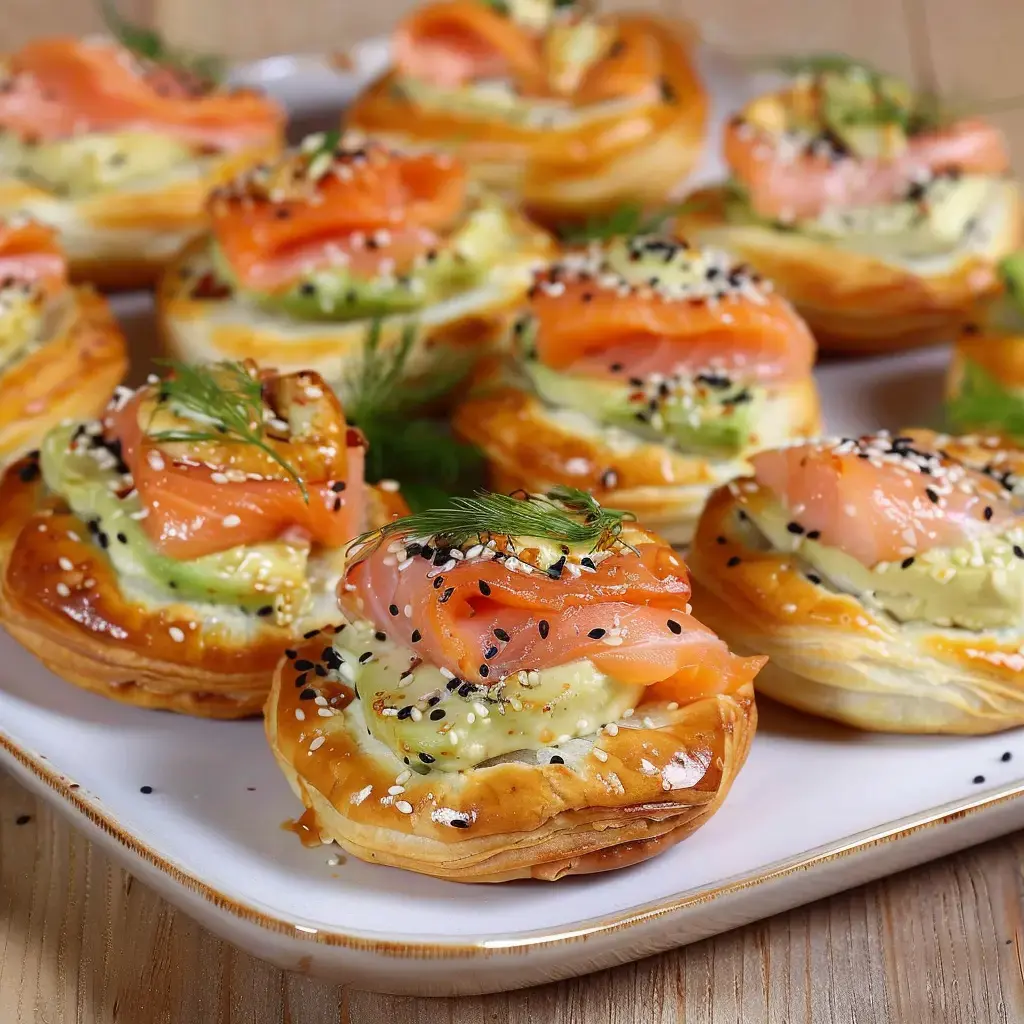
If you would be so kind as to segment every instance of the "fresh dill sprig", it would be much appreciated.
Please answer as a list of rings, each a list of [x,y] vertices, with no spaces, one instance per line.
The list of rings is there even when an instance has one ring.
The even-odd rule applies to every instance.
[[[117,10],[117,0],[99,0],[100,11],[108,30],[121,44],[143,59],[185,72],[205,82],[216,83],[223,78],[225,67],[223,59],[212,55],[192,54],[170,47],[159,33],[129,21]]]
[[[579,544],[588,545],[592,551],[609,547],[619,541],[623,524],[635,520],[633,513],[601,506],[589,493],[567,486],[559,486],[542,495],[527,494],[518,496],[479,490],[471,497],[453,496],[446,505],[422,511],[396,520],[353,541],[348,550],[355,560],[367,557],[383,543],[395,539],[430,537],[451,546],[461,546],[473,540],[484,541],[493,537],[534,538],[572,545]]]
[[[404,499],[415,511],[443,503],[451,494],[471,492],[483,483],[484,459],[478,448],[455,439],[445,425],[416,412],[463,376],[466,367],[435,367],[426,384],[408,380],[405,369],[419,330],[415,323],[406,324],[395,346],[382,346],[383,324],[376,319],[367,331],[361,363],[344,387],[347,419],[362,431],[368,442],[365,467],[366,480],[371,483],[384,479],[399,479]]]
[[[307,504],[310,499],[305,483],[295,470],[266,440],[262,384],[239,362],[192,365],[174,360],[159,360],[159,364],[169,368],[173,373],[159,383],[159,399],[196,418],[198,424],[208,424],[210,429],[188,428],[149,432],[148,437],[159,442],[248,444],[262,451],[285,471],[297,485]]]
[[[604,216],[590,216],[582,223],[569,223],[556,227],[556,233],[561,241],[568,245],[585,245],[592,242],[610,241],[616,238],[658,233],[663,230],[666,222],[683,215],[700,212],[712,202],[707,197],[697,196],[650,212],[638,204],[623,204]]]

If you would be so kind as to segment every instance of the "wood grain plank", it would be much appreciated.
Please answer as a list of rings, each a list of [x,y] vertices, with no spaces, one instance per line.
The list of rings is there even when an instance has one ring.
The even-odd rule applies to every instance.
[[[925,1024],[1016,1024],[1024,1019],[1023,833],[680,950],[587,977],[515,993],[449,1000],[419,1000],[343,990],[317,980],[284,973],[221,942],[128,875],[0,771],[0,1021],[7,1024],[532,1024],[785,1024],[895,1021]]]

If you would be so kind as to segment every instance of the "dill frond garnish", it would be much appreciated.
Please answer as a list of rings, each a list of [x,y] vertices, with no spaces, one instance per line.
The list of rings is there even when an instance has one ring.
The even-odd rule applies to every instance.
[[[349,548],[350,557],[355,561],[369,556],[385,541],[409,538],[434,538],[436,542],[452,546],[461,546],[473,541],[485,542],[492,538],[534,538],[570,545],[587,545],[591,551],[608,548],[618,544],[630,548],[620,537],[624,523],[634,521],[636,516],[626,511],[602,507],[589,493],[567,486],[559,486],[542,495],[526,494],[517,496],[479,490],[471,497],[452,497],[446,505],[421,511],[394,521],[353,541]]]
[[[417,337],[417,324],[407,323],[394,346],[382,346],[383,326],[378,319],[369,328],[364,342],[362,362],[345,385],[347,419],[362,431],[368,442],[365,467],[366,481],[372,484],[382,479],[399,479],[404,499],[414,510],[425,509],[444,502],[451,494],[473,492],[484,480],[484,457],[477,448],[453,438],[447,426],[417,412],[463,377],[466,367],[435,366],[424,384],[407,379],[406,366]]]
[[[236,362],[191,365],[174,360],[160,360],[160,364],[171,369],[171,374],[158,384],[158,398],[197,422],[196,428],[172,429],[147,433],[151,440],[168,443],[191,443],[214,442],[222,444],[248,444],[260,450],[281,467],[295,482],[307,504],[310,498],[304,482],[295,470],[266,440],[265,409],[261,382],[250,374],[243,364]]]
[[[677,217],[698,212],[711,205],[711,199],[703,196],[695,196],[674,204],[652,211],[638,204],[623,204],[604,216],[591,216],[582,223],[571,223],[556,227],[556,233],[561,241],[568,245],[585,245],[592,242],[608,241],[617,238],[660,233],[667,222]]]
[[[117,0],[99,0],[99,8],[107,29],[123,46],[141,58],[166,67],[184,72],[203,83],[214,84],[222,80],[225,70],[225,63],[222,58],[212,55],[193,54],[170,47],[159,33],[128,20],[117,10]]]

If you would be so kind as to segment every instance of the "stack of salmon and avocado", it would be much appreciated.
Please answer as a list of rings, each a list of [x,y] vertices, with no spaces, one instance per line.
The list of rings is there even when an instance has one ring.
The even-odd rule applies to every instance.
[[[727,216],[733,224],[749,224],[801,235],[864,254],[901,261],[919,261],[971,247],[985,249],[1009,209],[1006,145],[998,129],[977,118],[955,119],[928,98],[916,94],[901,81],[845,59],[825,57],[793,65],[799,72],[789,90],[760,97],[731,122],[726,132],[725,157],[733,174],[727,192]]]
[[[499,202],[470,185],[464,168],[450,156],[428,153],[402,154],[356,136],[330,132],[309,137],[275,165],[258,167],[212,195],[209,207],[212,234],[205,251],[197,252],[181,271],[194,282],[194,296],[233,301],[230,317],[273,340],[275,364],[288,364],[288,342],[300,349],[304,339],[354,336],[361,339],[376,320],[389,332],[392,324],[415,322],[423,336],[459,322],[497,317],[526,290],[538,248],[546,250],[548,239]],[[462,356],[478,354],[480,328],[474,343]],[[410,372],[426,355],[421,350],[409,362]],[[294,356],[308,361],[309,351]]]
[[[134,392],[122,389],[101,421],[63,424],[45,438],[39,457],[45,488],[63,500],[108,557],[124,598],[144,606],[180,604],[209,609],[216,620],[229,625],[240,613],[288,629],[312,616],[329,621],[343,558],[341,546],[364,527],[363,444],[361,435],[348,427],[335,397],[314,374],[278,375],[240,363],[191,368],[177,365],[169,377]]]

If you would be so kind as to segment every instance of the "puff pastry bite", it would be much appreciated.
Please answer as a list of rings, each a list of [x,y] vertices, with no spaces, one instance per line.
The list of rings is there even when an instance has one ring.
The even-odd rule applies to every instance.
[[[463,156],[481,181],[522,202],[533,215],[549,222],[580,219],[625,203],[660,204],[681,184],[704,150],[708,102],[692,61],[693,38],[685,27],[656,17],[623,13],[597,17],[587,3],[556,0],[509,0],[500,4],[479,0],[440,0],[413,11],[398,27],[393,41],[394,67],[353,103],[346,123],[399,144],[445,147]]]
[[[351,394],[371,329],[382,352],[393,351],[414,324],[416,342],[403,360],[405,374],[422,382],[424,394],[445,390],[466,373],[480,355],[506,335],[509,318],[529,286],[533,269],[553,248],[549,236],[470,183],[463,166],[447,154],[404,154],[356,135],[315,134],[275,165],[256,168],[215,193],[210,200],[211,235],[190,247],[164,277],[157,298],[168,348],[183,361],[251,358],[284,369],[313,368],[344,394]]]
[[[750,452],[819,431],[819,404],[811,369],[816,348],[806,325],[769,284],[719,251],[694,249],[679,237],[641,236],[569,254],[539,274],[531,293],[530,315],[518,323],[517,355],[512,364],[485,378],[454,412],[455,432],[484,450],[494,488],[505,490],[520,487],[535,491],[557,484],[572,485],[636,514],[641,521],[676,543],[688,542],[707,494],[718,484],[748,471]]]
[[[274,103],[253,92],[222,90],[193,75],[141,58],[111,39],[58,37],[36,40],[0,62],[0,214],[26,212],[57,229],[69,258],[72,277],[112,289],[151,285],[173,254],[203,228],[203,201],[210,189],[248,166],[277,152],[283,140],[284,114]]]
[[[1024,522],[1017,484],[1021,453],[1000,453],[991,440],[951,438],[923,431],[807,443],[754,456],[754,474],[714,492],[701,519],[689,561],[695,578],[694,609],[738,649],[767,653],[770,662],[757,680],[760,691],[795,707],[865,729],[914,733],[987,733],[1024,724]]]
[[[127,368],[126,342],[104,299],[88,288],[68,286],[66,262],[51,229],[23,217],[0,218],[0,467],[36,446],[48,429],[68,417],[97,415],[103,408]]]
[[[278,670],[265,719],[270,746],[307,810],[304,821],[313,833],[362,859],[459,881],[499,881],[527,877],[550,879],[630,865],[663,851],[695,830],[718,808],[744,761],[757,720],[750,682],[765,659],[737,657],[690,613],[686,567],[662,540],[580,491],[565,488],[545,495],[478,494],[397,521],[356,541],[340,599],[343,617],[328,640],[321,636],[289,653]]]
[[[178,367],[172,376],[133,392],[121,388],[100,420],[62,423],[46,436],[39,451],[12,465],[0,486],[0,624],[58,675],[80,686],[127,703],[221,719],[259,713],[283,646],[334,619],[335,589],[344,567],[344,544],[361,531],[406,510],[396,494],[363,485],[363,436],[347,425],[337,400],[316,374],[281,375],[246,364],[221,364],[200,368]]]
[[[947,377],[946,405],[947,419],[959,430],[997,431],[1007,439],[1018,443],[1024,440],[1024,253],[1017,253],[1003,261],[1000,267],[1005,289],[997,299],[979,308],[960,328]]]
[[[900,82],[858,65],[798,76],[786,90],[754,100],[727,126],[724,155],[732,177],[726,185],[699,194],[685,209],[679,226],[694,238],[729,249],[769,276],[806,317],[822,348],[849,351],[890,351],[952,338],[961,320],[978,299],[998,290],[996,263],[1021,242],[1021,209],[1017,186],[1008,178],[1009,154],[997,127],[977,118],[953,120],[935,111]]]

